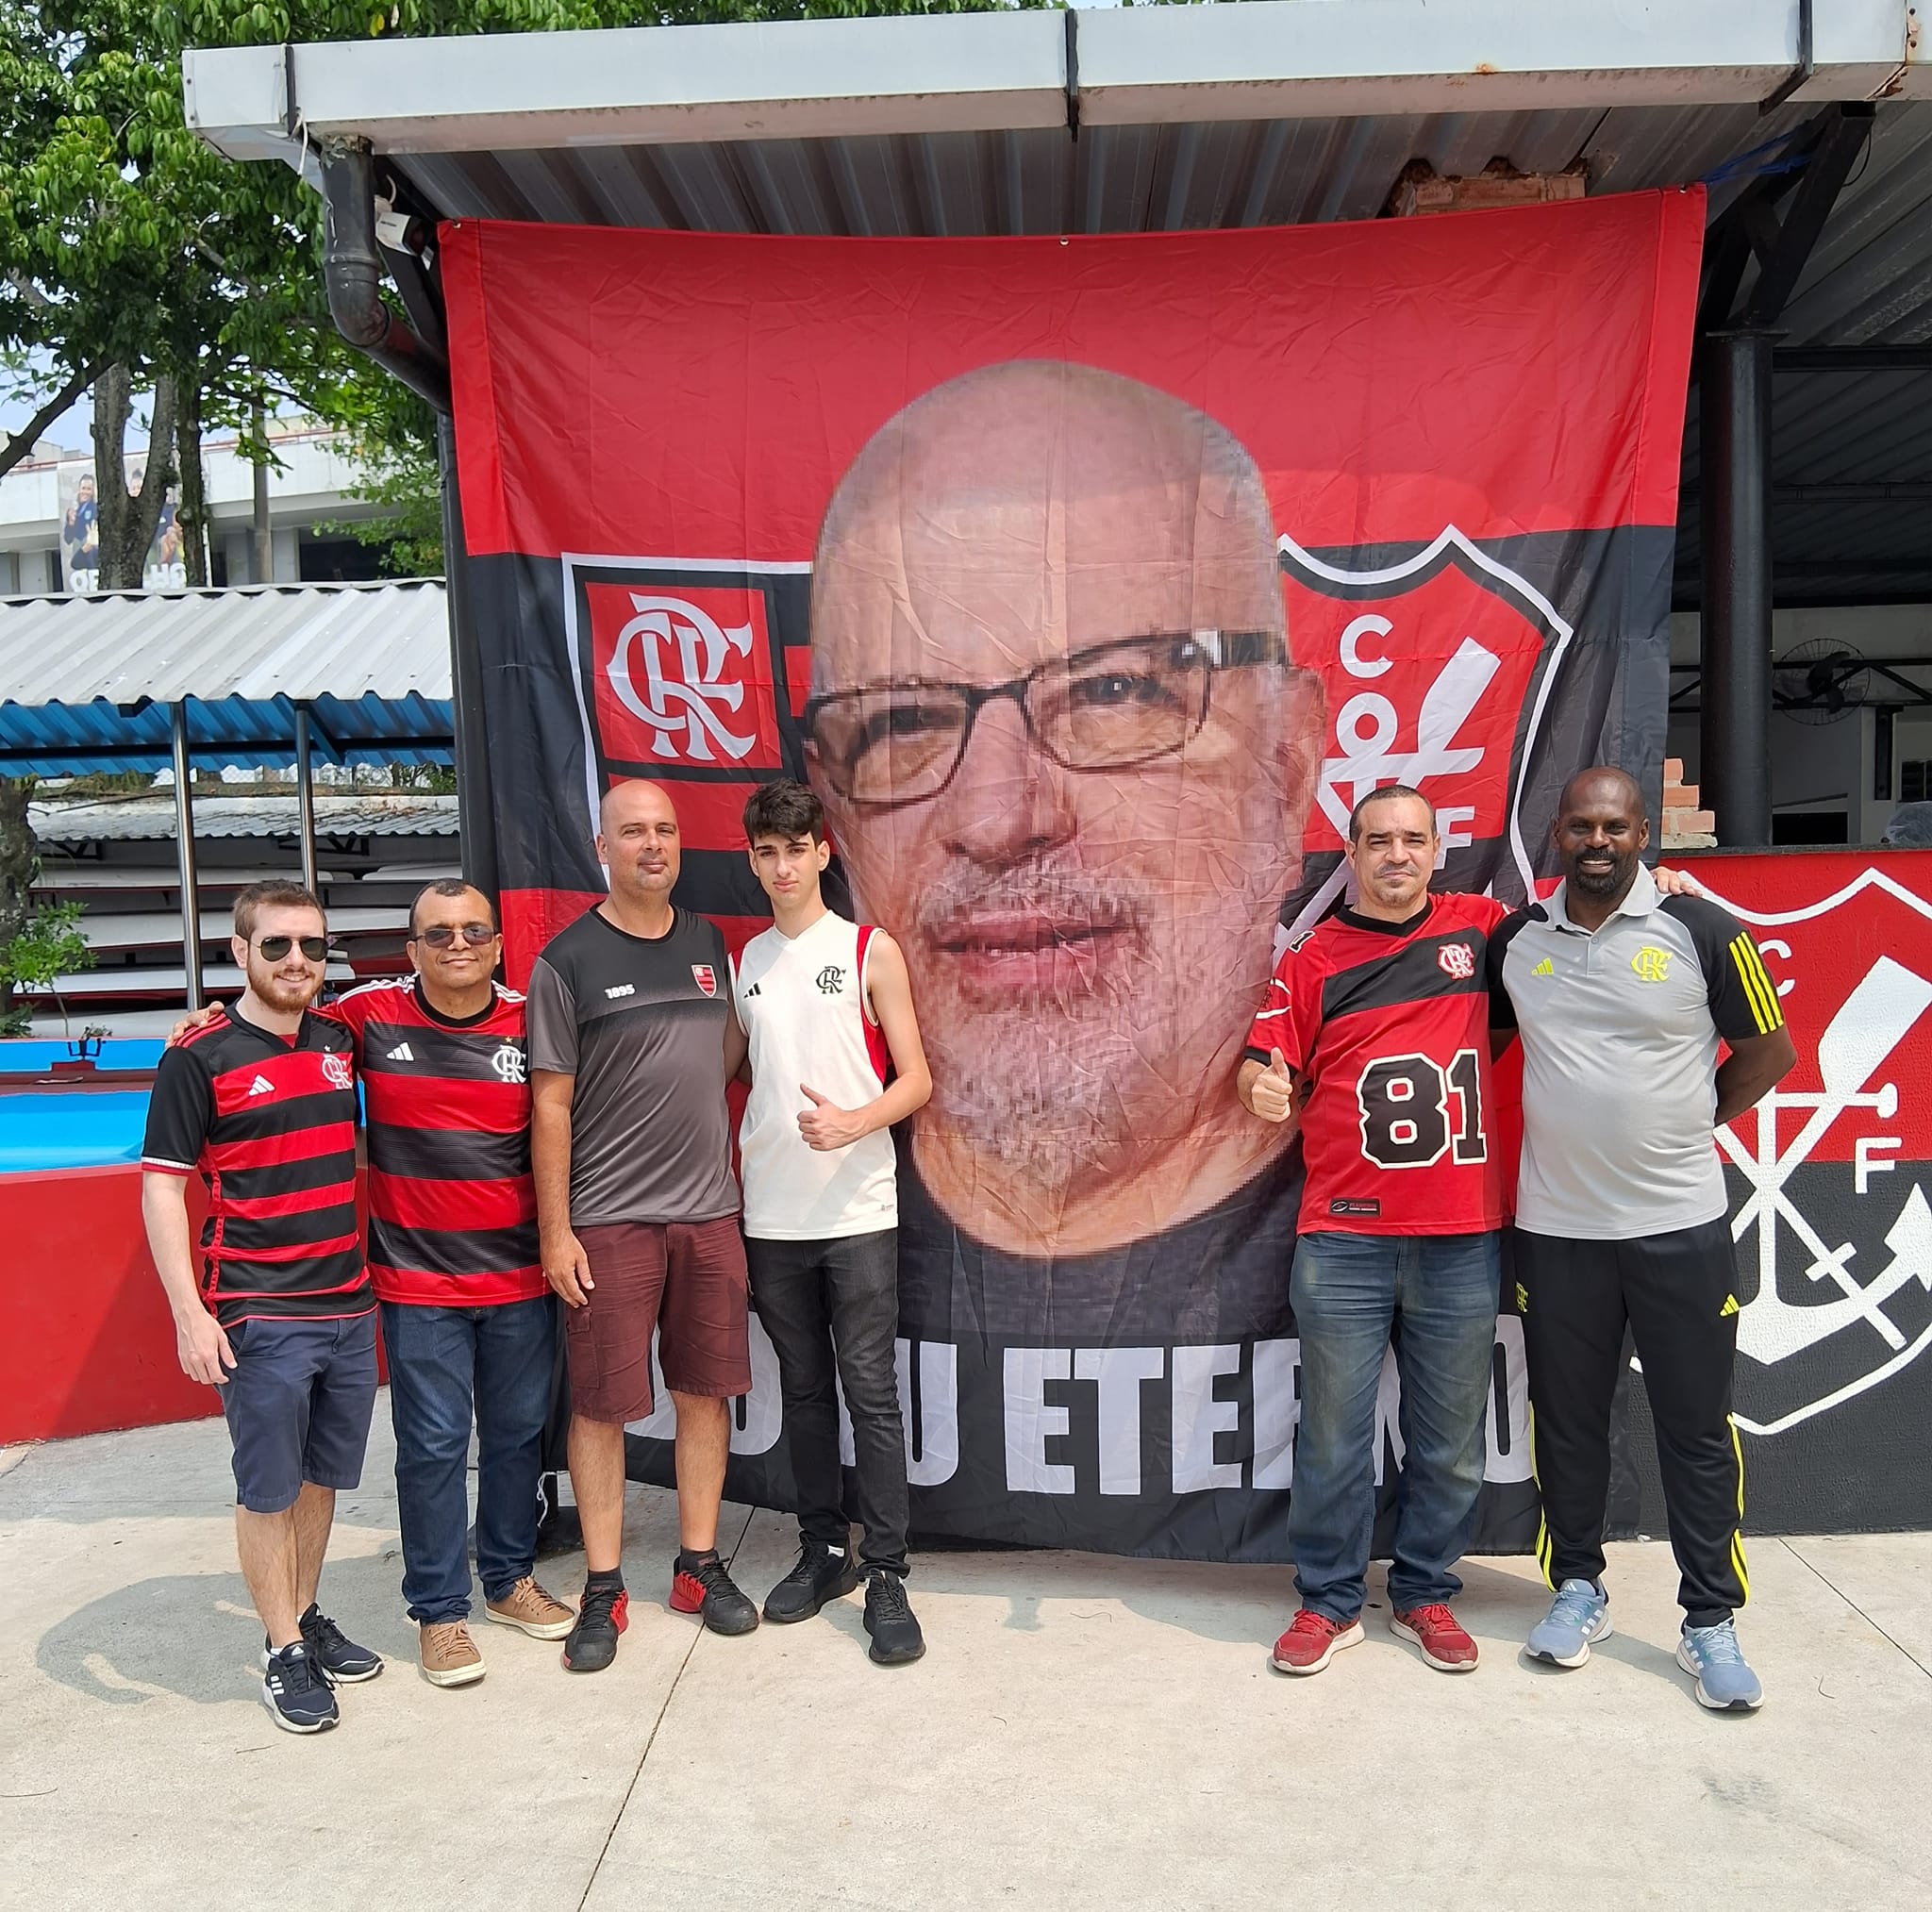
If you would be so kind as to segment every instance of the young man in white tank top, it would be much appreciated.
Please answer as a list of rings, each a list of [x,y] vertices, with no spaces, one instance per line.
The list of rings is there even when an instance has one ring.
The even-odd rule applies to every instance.
[[[821,897],[821,875],[830,856],[819,800],[801,783],[779,781],[759,786],[743,812],[751,865],[774,909],[774,925],[751,940],[732,964],[733,1007],[749,1041],[750,1092],[741,1130],[744,1228],[752,1298],[778,1356],[785,1422],[802,1503],[800,1560],[766,1599],[764,1618],[777,1623],[804,1621],[858,1586],[859,1572],[843,1507],[835,1380],[842,1385],[853,1429],[872,1660],[903,1665],[924,1654],[924,1638],[905,1596],[908,1507],[906,1452],[894,1359],[898,1320],[895,1156],[890,1127],[925,1104],[932,1090],[903,956],[889,935],[834,914]]]

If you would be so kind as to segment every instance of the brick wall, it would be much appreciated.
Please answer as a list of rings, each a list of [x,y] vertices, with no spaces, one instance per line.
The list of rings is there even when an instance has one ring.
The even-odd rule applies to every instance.
[[[1683,782],[1683,763],[1681,758],[1665,759],[1661,832],[1661,846],[1665,851],[1715,847],[1714,813],[1699,806],[1699,787]]]

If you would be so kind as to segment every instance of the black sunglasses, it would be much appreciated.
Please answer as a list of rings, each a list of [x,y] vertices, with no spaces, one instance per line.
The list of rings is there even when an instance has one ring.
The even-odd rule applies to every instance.
[[[325,936],[312,936],[296,939],[280,933],[262,937],[255,946],[265,959],[272,963],[281,961],[297,944],[306,960],[318,964],[325,963],[329,953],[329,945]]]
[[[441,950],[452,947],[459,933],[466,943],[473,948],[482,946],[493,939],[497,933],[494,927],[486,923],[472,922],[461,926],[460,933],[455,926],[444,924],[432,925],[413,934],[410,939],[423,941],[432,948]]]

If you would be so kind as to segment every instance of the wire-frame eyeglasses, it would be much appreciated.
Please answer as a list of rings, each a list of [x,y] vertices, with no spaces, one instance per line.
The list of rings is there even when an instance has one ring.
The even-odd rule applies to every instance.
[[[1050,760],[1078,772],[1128,769],[1176,754],[1201,730],[1210,709],[1213,675],[1224,669],[1287,661],[1285,641],[1277,631],[1207,631],[1109,640],[1038,665],[1024,675],[991,685],[906,678],[815,696],[805,706],[804,722],[830,787],[841,798],[862,807],[888,808],[932,799],[948,788],[963,759],[977,716],[990,703],[1009,698],[1018,704],[1029,735]]]

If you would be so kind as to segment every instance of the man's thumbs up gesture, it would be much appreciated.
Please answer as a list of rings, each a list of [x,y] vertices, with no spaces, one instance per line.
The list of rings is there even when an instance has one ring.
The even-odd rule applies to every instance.
[[[1251,1107],[1256,1115],[1268,1122],[1278,1123],[1287,1121],[1293,1109],[1294,1079],[1279,1048],[1274,1048],[1268,1067],[1254,1077],[1250,1089]]]
[[[826,1152],[849,1146],[869,1132],[863,1114],[841,1108],[808,1085],[800,1084],[800,1089],[812,1106],[799,1114],[797,1119],[802,1137],[811,1149]]]

